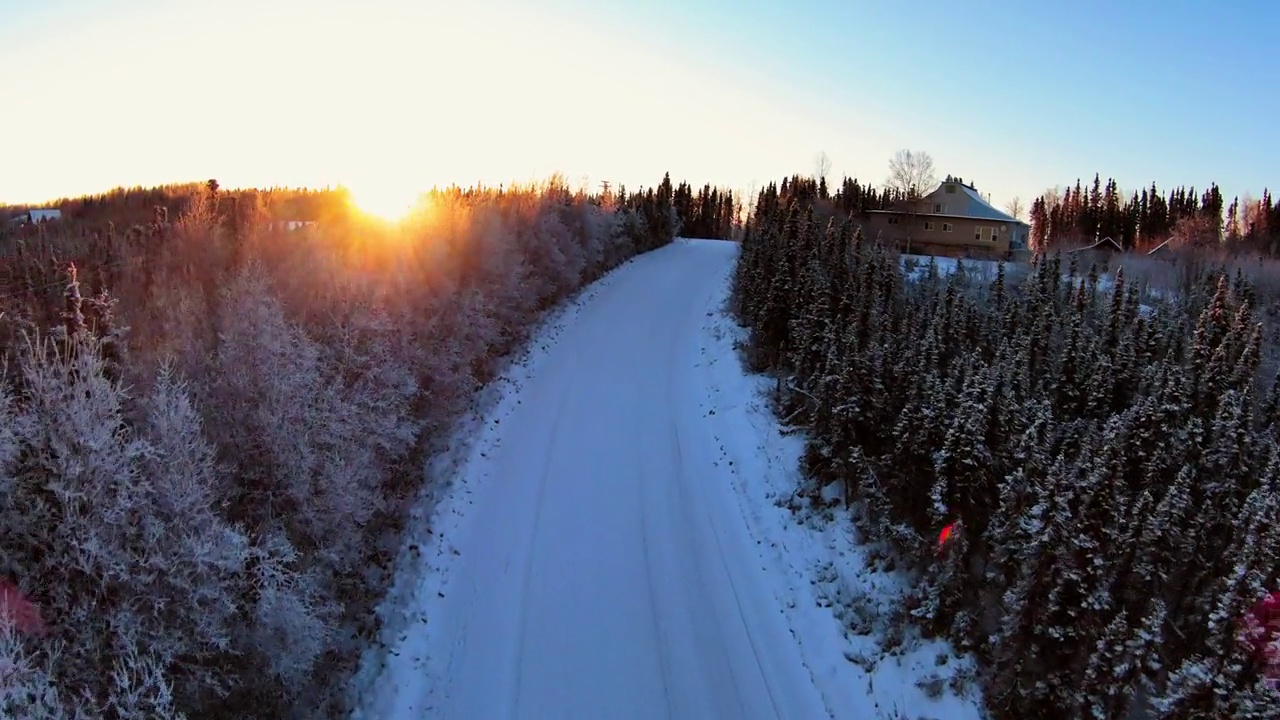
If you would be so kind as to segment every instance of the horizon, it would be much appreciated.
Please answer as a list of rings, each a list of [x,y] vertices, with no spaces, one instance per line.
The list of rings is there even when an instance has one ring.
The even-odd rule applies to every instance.
[[[347,187],[361,204],[395,207],[434,187],[511,184],[562,174],[571,185],[655,186],[668,171],[673,180],[746,191],[794,174],[813,175],[819,152],[831,158],[830,184],[846,176],[881,188],[894,151],[922,150],[934,157],[938,179],[960,175],[1002,208],[1015,195],[1027,205],[1048,188],[1113,177],[1127,195],[1154,182],[1161,188],[1219,186],[1226,198],[1261,195],[1280,159],[1280,148],[1258,144],[1280,102],[1252,89],[1263,84],[1267,17],[1280,21],[1280,9],[1256,2],[1245,26],[1204,38],[1202,6],[1183,1],[1149,12],[1088,2],[1081,8],[1020,7],[1004,1],[980,8],[849,8],[815,1],[743,11],[722,0],[605,7],[563,0],[521,4],[492,0],[461,8],[387,0],[359,5],[322,4],[128,0],[103,9],[83,0],[0,0],[0,76],[26,78],[2,124],[17,142],[0,177],[0,203],[34,204],[128,187],[217,180],[225,187]],[[915,33],[903,52],[904,23]]]

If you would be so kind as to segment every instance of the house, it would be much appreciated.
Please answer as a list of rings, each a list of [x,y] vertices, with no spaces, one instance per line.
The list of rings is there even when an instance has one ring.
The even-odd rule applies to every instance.
[[[1096,240],[1093,244],[1073,249],[1067,250],[1067,254],[1091,251],[1108,252],[1106,253],[1119,252],[1123,254],[1124,250],[1121,245],[1110,237],[1106,237]]]
[[[315,227],[317,223],[314,221],[292,220],[275,220],[267,223],[268,229],[292,232],[300,230],[304,230]]]
[[[899,201],[887,210],[864,211],[864,233],[896,245],[904,252],[959,257],[981,257],[1004,258],[1027,248],[1031,226],[990,205],[971,185],[949,178],[934,190],[917,201]]]
[[[44,222],[60,221],[62,217],[61,209],[30,209],[10,219],[9,225],[23,225],[29,223],[36,224]]]

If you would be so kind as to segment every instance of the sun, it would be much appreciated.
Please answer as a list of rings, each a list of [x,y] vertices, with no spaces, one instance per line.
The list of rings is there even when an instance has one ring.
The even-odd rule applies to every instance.
[[[389,222],[398,222],[410,214],[422,201],[422,194],[416,191],[372,185],[368,186],[361,185],[350,189],[352,202],[362,212]]]

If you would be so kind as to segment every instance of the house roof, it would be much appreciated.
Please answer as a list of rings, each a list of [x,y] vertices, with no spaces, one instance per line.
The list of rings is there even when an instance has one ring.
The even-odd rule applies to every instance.
[[[932,191],[921,198],[920,202],[934,203],[934,199],[946,194],[944,188],[949,185],[954,185],[968,200],[960,202],[962,212],[937,213],[917,212],[916,215],[985,220],[1016,224],[1030,228],[1028,224],[990,205],[977,191],[960,181],[942,182]],[[867,211],[874,212],[900,213],[904,211],[891,209],[884,211]],[[948,202],[949,207],[955,208],[955,204]],[[949,197],[956,197],[953,192]]]
[[[1011,222],[1025,224],[1013,219],[1007,220],[1001,220],[997,218],[953,213],[937,213],[920,211],[913,214],[917,217],[927,217],[950,218],[964,220],[987,220],[1005,222]],[[892,214],[897,215],[904,214],[904,211],[898,210],[867,210],[866,212],[870,214]]]
[[[1115,249],[1123,252],[1123,248],[1120,244],[1110,237],[1106,237],[1098,240],[1090,245],[1084,246],[1066,251],[1069,253],[1073,253],[1095,249],[1104,245],[1110,245]]]
[[[8,224],[13,225],[18,225],[30,222],[34,223],[46,220],[59,220],[63,217],[60,209],[30,209],[23,211],[8,219]]]
[[[979,217],[987,219],[1023,224],[1025,223],[1002,211],[989,204],[977,191],[963,184],[959,184],[959,189],[971,199],[969,210],[971,214],[967,217]]]
[[[1028,228],[1031,226],[1026,223],[1012,218],[1004,219],[994,217],[978,215],[972,215],[952,213],[937,213],[920,211],[913,214],[913,216],[923,218],[947,218],[961,220],[981,220],[993,222],[1008,222]],[[883,214],[902,215],[907,213],[901,210],[866,210],[865,212],[869,214]]]

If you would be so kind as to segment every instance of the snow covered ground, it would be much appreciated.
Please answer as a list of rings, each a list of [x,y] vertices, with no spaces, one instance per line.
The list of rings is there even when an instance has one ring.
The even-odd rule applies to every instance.
[[[947,257],[934,257],[939,275],[945,277],[953,275],[961,262],[970,276],[986,282],[992,282],[997,274],[999,262],[994,260],[976,259],[959,260]],[[1136,282],[1146,302],[1139,306],[1139,311],[1145,314],[1153,313],[1152,302],[1174,299],[1174,291],[1153,286],[1130,275],[1126,282],[1132,284]],[[902,254],[900,260],[907,278],[918,280],[926,276],[930,256]],[[1012,281],[1021,281],[1030,273],[1030,266],[1025,262],[1010,261],[1005,263],[1006,276]],[[1101,293],[1108,294],[1114,290],[1115,275],[1113,270],[1099,273],[1098,288]],[[1071,280],[1069,273],[1064,270],[1062,277],[1064,282],[1077,282],[1088,274],[1088,263],[1079,268],[1076,280]],[[1124,257],[1116,265],[1123,265]]]
[[[999,261],[983,259],[960,259],[942,256],[912,255],[904,254],[899,257],[908,279],[919,279],[925,277],[930,260],[934,261],[941,277],[951,276],[962,264],[972,276],[988,280],[994,280],[999,266]],[[1013,262],[1005,262],[1007,273],[1012,273],[1026,267],[1026,263]]]
[[[646,718],[980,718],[976,699],[957,697],[946,680],[970,667],[940,643],[882,643],[885,620],[903,587],[900,576],[869,571],[847,516],[801,523],[778,503],[796,487],[800,438],[783,435],[760,394],[765,380],[744,374],[735,349],[741,331],[722,312],[737,245],[715,241],[680,241],[630,262],[591,288],[535,338],[530,355],[509,371],[483,424],[472,432],[455,480],[404,552],[400,581],[388,599],[385,643],[366,658],[359,718]]]

